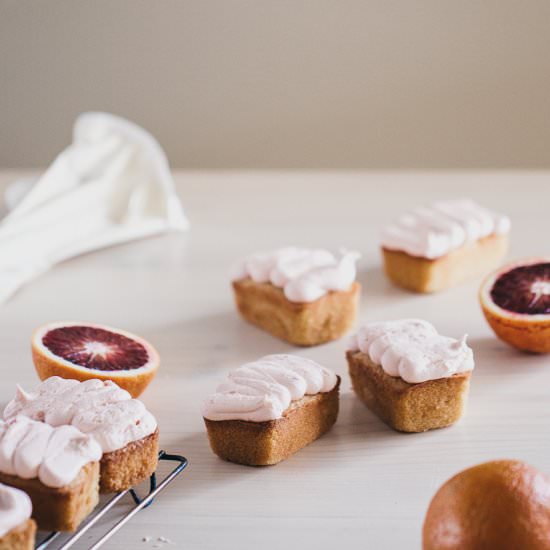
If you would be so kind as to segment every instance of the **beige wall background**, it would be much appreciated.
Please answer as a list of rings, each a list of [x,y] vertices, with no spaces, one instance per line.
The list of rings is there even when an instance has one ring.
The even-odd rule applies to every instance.
[[[550,168],[550,2],[531,0],[363,0],[153,0],[0,0],[0,167],[27,167],[45,165],[69,142],[72,121],[80,111],[94,109],[110,111],[128,117],[155,133],[176,168]]]

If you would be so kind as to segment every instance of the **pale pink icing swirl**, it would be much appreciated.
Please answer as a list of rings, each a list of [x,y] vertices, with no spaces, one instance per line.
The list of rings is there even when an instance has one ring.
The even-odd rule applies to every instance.
[[[375,363],[380,365],[387,374],[394,377],[400,377],[408,383],[419,383],[430,380],[448,377],[461,372],[471,371],[474,367],[473,351],[466,345],[466,335],[458,340],[438,334],[434,326],[426,321],[418,319],[403,319],[401,320],[369,323],[360,328],[357,335],[353,336],[350,345],[350,350],[358,350],[366,354]]]
[[[0,538],[29,519],[32,512],[32,504],[30,499],[26,493],[18,489],[0,484]]]
[[[381,244],[385,249],[403,251],[410,255],[429,259],[433,259],[443,256],[469,242],[473,242],[493,234],[502,235],[508,233],[510,229],[510,221],[508,217],[489,210],[468,199],[459,199],[434,202],[428,206],[418,208],[402,215],[394,222],[384,228],[381,237]]]
[[[331,291],[348,291],[351,287],[356,278],[356,263],[360,255],[356,252],[344,252],[338,258],[327,250],[289,247],[273,251],[254,254],[246,258],[234,273],[233,280],[239,280],[249,277],[255,282],[262,283],[268,282],[283,290],[286,298],[293,302],[313,302]]]
[[[337,377],[333,372],[311,360],[297,356],[280,354],[266,356],[254,362],[246,364],[229,373],[227,381],[218,386],[217,390],[204,403],[202,410],[203,416],[210,420],[243,420],[257,422],[272,420],[282,417],[284,411],[290,406],[291,402],[308,395],[331,391],[337,383]]]
[[[76,478],[82,467],[91,462],[100,461],[102,454],[101,447],[94,438],[81,432],[74,427],[66,425],[54,428],[44,423],[32,420],[24,416],[18,416],[5,422],[0,420],[0,471],[6,474],[15,475],[24,479],[38,478],[44,485],[55,488],[64,486],[69,484]]]
[[[131,398],[130,394],[111,381],[90,380],[83,382],[55,377],[51,377],[40,384],[35,392],[27,393],[18,387],[16,396],[4,409],[4,418],[9,419],[21,414],[53,426],[71,425],[83,432],[92,434],[101,446],[104,452],[111,452],[124,447],[129,443],[143,438],[153,433],[157,427],[156,420],[141,401]]]

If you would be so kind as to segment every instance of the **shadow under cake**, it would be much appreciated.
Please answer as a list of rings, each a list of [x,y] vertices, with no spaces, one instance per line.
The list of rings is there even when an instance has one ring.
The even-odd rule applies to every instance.
[[[339,408],[339,388],[341,379],[339,377],[336,386],[329,392],[307,395],[291,403],[281,418],[262,422],[235,420],[214,421],[204,418],[211,447],[214,453],[224,460],[251,466],[262,466],[273,465],[286,459],[330,430],[336,421]]]
[[[368,408],[391,427],[398,431],[407,432],[422,432],[451,425],[460,419],[463,414],[466,405],[471,372],[455,374],[449,377],[413,384],[406,382],[402,378],[389,376],[381,366],[373,362],[366,353],[358,351],[348,351],[346,355],[354,392]]]
[[[258,283],[249,278],[232,282],[237,308],[243,318],[254,325],[289,343],[300,346],[313,346],[341,338],[352,326],[355,321],[360,293],[360,285],[355,281],[349,291],[331,291],[313,302],[303,303],[291,302],[286,298],[283,290],[269,283]]]

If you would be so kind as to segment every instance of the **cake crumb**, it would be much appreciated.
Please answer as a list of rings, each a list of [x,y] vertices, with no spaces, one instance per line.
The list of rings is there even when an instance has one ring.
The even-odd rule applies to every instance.
[[[165,545],[173,545],[174,543],[168,538],[163,536],[159,536],[155,538],[151,536],[147,535],[142,537],[142,542],[147,543],[152,543],[152,548],[164,548]]]

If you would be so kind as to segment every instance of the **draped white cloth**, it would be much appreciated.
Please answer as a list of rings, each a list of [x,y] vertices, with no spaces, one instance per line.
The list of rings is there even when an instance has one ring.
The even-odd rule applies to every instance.
[[[0,303],[6,300],[23,285],[63,260],[104,247],[173,230],[186,230],[189,224],[175,191],[174,183],[164,152],[154,137],[142,128],[122,118],[107,113],[91,112],[80,115],[75,122],[72,143],[58,155],[46,172],[31,185],[27,182],[14,182],[14,187],[7,190],[6,201],[11,210],[0,223]]]

